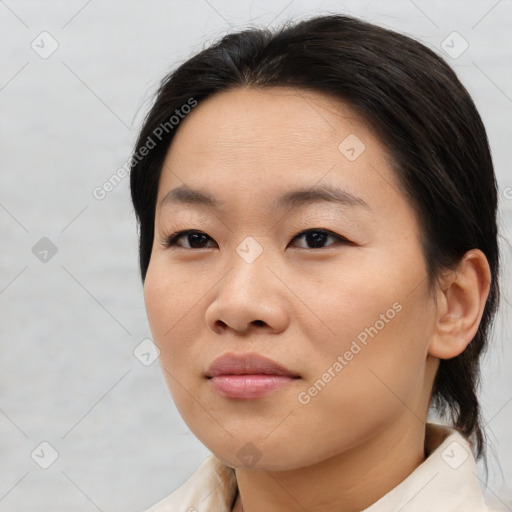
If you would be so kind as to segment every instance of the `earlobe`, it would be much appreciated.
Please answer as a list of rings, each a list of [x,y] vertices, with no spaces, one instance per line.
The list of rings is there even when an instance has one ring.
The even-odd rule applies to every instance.
[[[429,348],[429,354],[440,359],[449,359],[455,357],[464,351],[477,332],[483,313],[490,288],[491,280],[490,268],[486,256],[478,249],[472,249],[465,254],[456,270],[448,273],[441,280],[437,303],[434,331]]]

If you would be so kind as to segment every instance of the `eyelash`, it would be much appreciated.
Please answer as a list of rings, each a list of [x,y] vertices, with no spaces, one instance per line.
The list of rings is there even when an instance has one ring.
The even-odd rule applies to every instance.
[[[169,235],[165,235],[161,241],[162,245],[167,248],[175,246],[182,249],[191,250],[199,250],[196,248],[189,248],[177,246],[176,241],[183,236],[194,233],[205,235],[212,240],[206,233],[198,230],[182,230]],[[318,228],[313,228],[302,231],[293,237],[292,240],[301,237],[310,233],[320,233],[336,238],[340,242],[346,244],[351,244],[351,242],[345,238],[329,230]],[[331,244],[325,247],[313,248],[300,248],[303,249],[315,250],[324,249],[336,244]],[[210,248],[208,247],[201,247],[199,249]]]

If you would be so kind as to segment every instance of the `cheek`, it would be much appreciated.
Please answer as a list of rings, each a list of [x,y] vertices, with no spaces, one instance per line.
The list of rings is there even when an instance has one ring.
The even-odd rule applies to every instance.
[[[176,302],[175,298],[176,294],[172,292],[172,284],[159,272],[152,260],[148,268],[144,285],[144,299],[146,311],[149,323],[154,340],[159,346],[162,342],[166,332],[171,328],[172,324],[168,313],[175,310]]]
[[[317,394],[318,398],[318,411],[327,410],[351,411],[348,416],[342,415],[342,422],[360,423],[360,428],[364,430],[364,423],[374,424],[400,414],[408,409],[420,412],[418,400],[423,394],[428,346],[431,333],[431,311],[426,303],[423,289],[415,298],[411,295],[392,302],[383,298],[358,302],[352,306],[353,317],[347,315],[338,317],[338,330],[345,333],[329,346],[329,357],[325,357],[325,350],[318,359],[308,384],[313,387],[308,394]]]
[[[187,279],[191,276],[185,272],[177,265],[171,266],[163,254],[157,252],[151,260],[147,273],[144,285],[144,298],[147,315],[153,335],[159,341],[164,341],[181,327],[185,321],[190,327],[194,323],[186,317],[194,312],[194,304],[199,301],[204,292]]]
[[[329,402],[360,407],[361,418],[369,412],[364,408],[375,399],[380,403],[400,402],[393,393],[405,398],[412,398],[420,389],[432,330],[433,310],[420,264],[414,269],[408,268],[396,258],[393,265],[381,257],[376,264],[368,266],[362,261],[352,267],[352,272],[332,273],[329,281],[320,279],[324,284],[329,283],[327,292],[322,292],[320,286],[307,282],[309,302],[318,313],[327,334],[320,336],[311,328],[319,322],[304,322],[301,327],[305,332],[306,346],[301,358],[310,362],[304,389],[317,384],[311,391],[314,396],[324,395],[322,401],[327,408]],[[328,387],[330,392],[323,392]]]
[[[160,363],[173,397],[180,391],[180,383],[188,388],[196,385],[198,376],[203,374],[204,348],[202,344],[206,328],[204,311],[206,295],[212,284],[206,275],[195,274],[191,276],[189,271],[174,265],[171,269],[164,256],[158,255],[150,262],[144,285],[144,298],[147,316],[154,342],[160,350]]]
[[[179,360],[186,347],[186,339],[183,335],[182,329],[185,323],[190,332],[190,327],[198,323],[192,319],[194,310],[193,305],[197,300],[192,293],[184,292],[186,284],[182,279],[183,273],[178,270],[166,271],[156,257],[149,265],[144,285],[144,299],[147,316],[154,342],[160,350],[160,361],[168,367]]]
[[[186,418],[199,412],[192,413],[192,404],[189,396],[183,389],[192,389],[192,378],[196,376],[192,371],[192,361],[200,361],[200,357],[194,353],[197,347],[189,340],[198,338],[191,331],[191,326],[199,325],[199,319],[193,319],[193,303],[198,302],[182,291],[186,283],[182,282],[182,275],[178,272],[169,272],[157,264],[159,260],[155,259],[149,266],[144,285],[144,298],[147,316],[154,342],[160,351],[159,361],[163,374],[172,397],[181,415]],[[185,334],[184,328],[188,329]]]
[[[328,266],[313,273],[306,280],[302,279],[301,288],[296,284],[297,295],[307,298],[309,309],[303,317],[301,326],[305,331],[305,342],[311,341],[309,349],[330,354],[336,352],[341,354],[350,349],[353,341],[357,341],[363,348],[366,343],[375,338],[384,338],[389,328],[400,316],[402,294],[401,283],[393,280],[391,275],[383,273],[375,264],[367,264],[355,255],[352,262],[347,258],[340,264]],[[323,333],[319,336],[318,326]]]

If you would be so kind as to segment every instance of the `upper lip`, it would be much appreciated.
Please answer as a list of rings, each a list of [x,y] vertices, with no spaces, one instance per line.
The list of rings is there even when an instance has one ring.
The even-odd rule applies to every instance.
[[[292,371],[272,360],[257,354],[250,354],[225,354],[215,359],[208,369],[206,375],[209,378],[220,375],[233,375],[256,374],[279,375],[285,375],[295,377],[299,377]]]

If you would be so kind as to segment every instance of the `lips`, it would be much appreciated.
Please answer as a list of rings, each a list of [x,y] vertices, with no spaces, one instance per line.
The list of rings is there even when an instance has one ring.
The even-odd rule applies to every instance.
[[[287,376],[295,378],[299,378],[300,376],[276,362],[272,360],[256,354],[247,354],[243,355],[227,354],[216,358],[207,371],[206,376],[209,378],[224,375],[276,375]]]
[[[273,391],[285,388],[301,377],[277,362],[256,354],[247,354],[243,355],[227,354],[216,359],[209,368],[206,375],[214,391],[225,398],[238,399],[254,399],[262,397]]]

